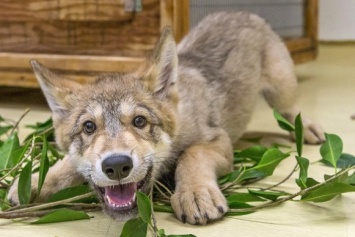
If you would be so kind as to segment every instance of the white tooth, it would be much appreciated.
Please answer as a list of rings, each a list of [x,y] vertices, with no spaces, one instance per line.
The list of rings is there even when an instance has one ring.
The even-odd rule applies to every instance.
[[[106,200],[107,199],[109,204],[112,205],[112,202],[109,196],[106,196]]]
[[[117,204],[111,200],[111,199],[107,194],[105,197],[109,204],[110,205],[116,208],[118,208],[127,207],[132,205],[133,201],[135,201],[136,197],[135,193],[134,195],[131,200],[132,201],[130,201],[127,203],[120,205],[121,204]]]

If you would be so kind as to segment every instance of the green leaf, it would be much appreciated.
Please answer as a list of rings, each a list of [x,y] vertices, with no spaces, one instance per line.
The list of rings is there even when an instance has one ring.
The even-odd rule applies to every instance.
[[[247,203],[243,202],[233,201],[235,202],[228,203],[229,208],[234,209],[250,208],[255,207]]]
[[[197,237],[195,235],[191,234],[187,234],[183,235],[163,235],[166,237]]]
[[[346,183],[346,182],[348,178],[348,174],[347,172],[343,174],[339,176],[338,176],[334,179],[332,181],[332,182],[345,183]],[[324,176],[324,180],[326,180],[326,181],[330,179],[331,178],[334,178],[335,175],[329,175],[325,174]]]
[[[13,151],[12,152],[9,160],[8,167],[8,168],[12,168],[18,164],[25,156],[26,151],[27,151],[30,144],[28,141],[24,146],[22,146],[17,149]]]
[[[221,185],[226,183],[227,182],[228,182],[230,175],[231,174],[226,174],[228,175],[223,176],[218,179],[218,184]]]
[[[255,207],[251,205],[246,202],[258,202],[265,201],[265,199],[261,198],[250,193],[237,193],[230,195],[227,199],[227,200],[229,208],[233,209],[244,208],[248,208]]]
[[[160,212],[173,213],[174,213],[174,211],[172,207],[167,205],[159,205],[155,204],[153,205],[154,211]]]
[[[5,189],[0,189],[0,200],[6,199],[5,198],[6,193]]]
[[[126,222],[123,227],[120,237],[146,237],[148,228],[148,224],[139,217],[140,218],[131,219]]]
[[[13,128],[13,126],[0,126],[0,136],[8,132],[9,130]]]
[[[233,163],[235,165],[236,165],[240,164],[245,165],[251,162],[254,162],[252,161],[251,160],[251,159],[243,157],[238,157],[234,156]]]
[[[28,135],[25,139],[25,141],[32,139],[32,137],[36,136],[38,134],[48,130],[48,132],[44,134],[47,138],[48,140],[52,141],[54,137],[54,131],[53,129],[49,129],[53,127],[53,123],[52,118],[49,118],[48,120],[42,123],[37,123],[34,125],[27,125],[26,127],[34,129],[35,131]]]
[[[71,187],[63,189],[52,195],[48,198],[47,202],[54,202],[63,200],[81,195],[91,192],[91,188],[87,185],[81,185],[79,186]],[[94,195],[91,197],[79,200],[77,202],[85,203],[89,203],[98,202],[98,201],[95,195]]]
[[[342,140],[337,135],[333,134],[329,134],[325,133],[326,141],[321,145],[320,152],[323,159],[331,163],[334,168],[336,168],[338,159],[339,159],[342,153],[343,145]]]
[[[351,175],[349,175],[346,181],[346,183],[351,185],[355,185],[355,172]]]
[[[38,122],[34,125],[26,125],[27,128],[30,128],[35,130],[35,132],[41,132],[53,126],[53,122],[51,117],[44,122]]]
[[[269,176],[273,174],[274,171],[277,166],[281,161],[289,156],[289,154],[283,153],[278,149],[276,148],[271,148],[265,152],[260,162],[254,167],[248,170],[257,170],[262,172]]]
[[[290,145],[278,143],[273,143],[272,146],[274,148],[279,148],[277,149],[284,148],[290,149],[293,147]]]
[[[295,127],[286,119],[278,112],[275,109],[274,112],[274,116],[278,123],[280,128],[282,128],[282,129],[287,131],[292,132],[295,130]]]
[[[296,182],[301,189],[307,188],[308,170],[309,164],[309,160],[305,158],[297,156],[296,155],[296,159],[298,163],[300,169],[298,181],[296,181]]]
[[[234,156],[238,157],[242,157],[249,158],[257,162],[259,162],[264,154],[267,150],[267,148],[263,146],[254,146],[247,148],[241,151],[237,154]]]
[[[81,211],[76,211],[68,209],[63,209],[55,211],[54,211],[40,218],[36,221],[31,223],[32,224],[43,224],[61,222],[78,220],[89,219],[91,218],[85,212]]]
[[[244,180],[256,179],[260,179],[264,178],[268,176],[263,170],[253,169],[255,168],[252,168],[245,170],[238,179],[239,179],[239,182],[246,181]]]
[[[191,234],[179,235],[167,235],[165,234],[165,230],[163,229],[159,229],[158,232],[158,236],[163,237],[196,237],[196,236]]]
[[[295,130],[296,144],[298,156],[300,157],[302,156],[302,152],[304,141],[303,125],[302,121],[301,114],[298,114],[298,115],[295,120]]]
[[[336,167],[339,168],[343,169],[351,167],[351,166],[355,166],[355,156],[346,153],[342,153],[337,162],[337,163]],[[332,165],[329,161],[323,159],[320,161],[326,165],[331,166],[333,166]]]
[[[228,203],[237,202],[258,202],[265,201],[265,199],[259,197],[253,194],[249,193],[236,193],[231,195],[226,198]]]
[[[234,171],[222,177],[218,180],[218,183],[221,184],[228,182],[232,182],[236,180],[240,176],[242,172],[238,170]]]
[[[14,157],[13,152],[21,148],[20,146],[18,137],[16,132],[15,132],[1,145],[0,150],[0,170],[3,169],[15,167],[13,166],[17,164],[13,161],[16,160],[17,160],[18,157]]]
[[[158,235],[158,236],[162,237],[166,237],[165,230],[164,229],[160,229],[157,231]]]
[[[18,194],[19,200],[21,205],[25,204],[29,204],[31,200],[31,185],[32,165],[32,160],[30,160],[24,167],[21,172],[19,177],[18,188]]]
[[[319,182],[312,178],[307,178],[306,185],[307,188],[312,187],[318,184],[319,184]]]
[[[351,185],[343,183],[333,182],[332,182],[317,188],[317,189],[310,192],[308,192],[304,195],[302,196],[301,201],[318,202],[323,202],[328,201],[337,196],[340,194],[348,192],[355,192],[355,187]]]
[[[136,192],[139,215],[142,219],[142,220],[151,225],[151,217],[152,211],[151,202],[147,195],[141,192]]]
[[[342,168],[340,169],[348,168],[352,166],[355,166],[355,156],[351,155],[352,154],[342,153],[340,157],[337,162],[337,168]]]
[[[9,208],[6,204],[6,200],[7,192],[5,189],[0,189],[0,201],[1,199],[0,206],[0,211],[4,211]]]
[[[280,196],[284,196],[289,195],[288,193],[284,192],[269,191],[265,191],[257,190],[248,189],[249,193],[255,195],[259,196],[266,199],[273,201],[276,201]]]
[[[49,168],[49,162],[47,154],[48,148],[48,143],[46,138],[44,137],[46,136],[42,136],[43,143],[42,152],[40,160],[39,174],[38,185],[38,195],[39,195],[41,190],[46,176]]]
[[[50,151],[54,157],[58,159],[61,159],[65,156],[58,152],[58,150],[52,145],[51,144],[51,143],[46,144],[48,145],[48,150],[50,150]]]

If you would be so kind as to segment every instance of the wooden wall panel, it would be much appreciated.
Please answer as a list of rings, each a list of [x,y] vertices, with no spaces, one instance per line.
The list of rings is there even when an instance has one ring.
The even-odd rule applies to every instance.
[[[24,53],[68,54],[73,55],[77,54],[84,55],[107,55],[130,56],[137,57],[144,56],[151,51],[159,35],[160,25],[160,0],[143,0],[143,11],[139,12],[126,12],[124,9],[124,0],[77,0],[73,1],[69,0],[0,0],[1,11],[0,18],[0,51],[5,52]]]
[[[133,18],[132,14],[127,14],[125,7],[125,0],[1,0],[1,9],[0,20],[15,21],[48,20],[47,21],[57,20],[74,21],[101,21],[124,20],[134,19]],[[143,7],[144,11],[148,11],[153,7],[155,9],[160,0],[142,0]]]

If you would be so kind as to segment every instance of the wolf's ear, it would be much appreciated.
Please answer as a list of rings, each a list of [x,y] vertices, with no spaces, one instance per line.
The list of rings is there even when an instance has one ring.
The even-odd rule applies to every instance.
[[[145,70],[143,78],[145,86],[156,96],[160,99],[164,99],[168,97],[177,79],[178,75],[177,68],[178,70],[178,59],[177,54],[176,45],[172,31],[170,27],[165,27],[159,40],[154,49],[150,59],[148,60],[148,64]]]
[[[65,118],[69,110],[71,110],[75,104],[75,92],[82,87],[80,84],[68,79],[64,79],[64,78],[54,73],[39,63],[35,60],[31,60],[31,64],[34,71],[37,79],[44,94],[49,106],[53,113],[53,119],[56,120]]]

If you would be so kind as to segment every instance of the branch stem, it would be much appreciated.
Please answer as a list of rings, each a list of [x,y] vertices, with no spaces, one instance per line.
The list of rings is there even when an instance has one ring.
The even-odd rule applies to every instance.
[[[322,186],[326,184],[331,182],[336,179],[340,176],[348,172],[353,169],[355,169],[355,165],[351,167],[343,170],[339,172],[335,175],[322,183],[320,183],[308,188],[300,190],[299,192],[293,194],[286,197],[273,202],[268,202],[261,205],[250,208],[231,209],[228,211],[236,213],[251,212],[259,210],[266,208],[277,206],[285,202],[293,199],[298,196],[301,196]]]
[[[1,215],[6,213],[9,214],[20,213],[25,212],[29,212],[38,211],[44,209],[53,207],[61,205],[65,205],[69,203],[93,196],[96,193],[92,192],[90,192],[88,193],[70,198],[54,202],[53,202],[42,204],[37,205],[14,210],[6,211],[4,213],[0,213],[0,218],[1,216]]]

